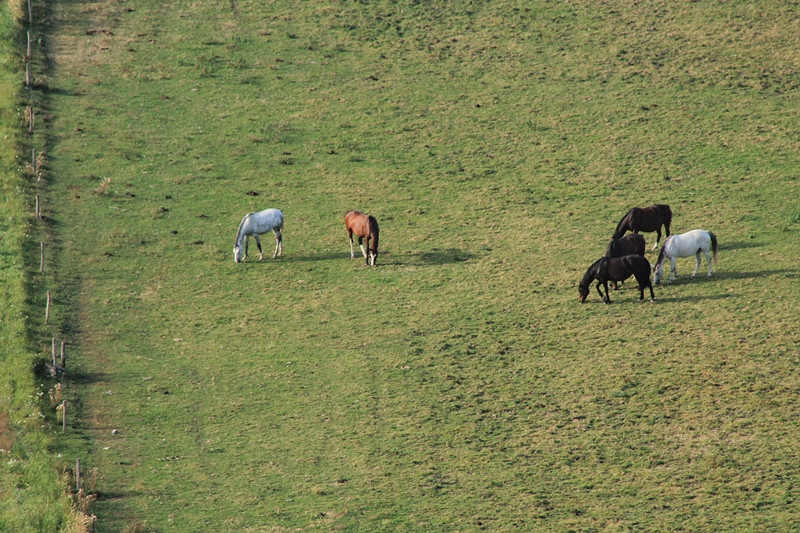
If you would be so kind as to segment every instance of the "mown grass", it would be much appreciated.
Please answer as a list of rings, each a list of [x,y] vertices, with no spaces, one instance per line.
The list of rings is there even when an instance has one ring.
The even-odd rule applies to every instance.
[[[354,530],[712,530],[785,529],[796,526],[797,262],[797,107],[796,20],[782,3],[673,4],[386,3],[143,3],[128,6],[116,3],[58,4],[51,38],[53,130],[51,198],[58,252],[57,318],[73,349],[68,394],[80,411],[60,451],[98,468],[98,529],[171,531]],[[630,283],[605,307],[594,292],[583,307],[577,303],[577,283],[629,206],[668,202],[675,213],[675,233],[703,226],[720,236],[721,254],[713,277],[688,280],[689,260],[680,261],[678,283],[657,289],[656,303],[638,303]],[[243,213],[276,206],[286,213],[284,258],[235,265],[229,248]],[[376,270],[350,260],[341,216],[349,208],[367,209],[381,221],[381,255]]]

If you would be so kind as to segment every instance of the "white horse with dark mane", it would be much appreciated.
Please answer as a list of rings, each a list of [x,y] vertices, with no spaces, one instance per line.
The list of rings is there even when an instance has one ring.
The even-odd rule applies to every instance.
[[[262,211],[248,214],[244,216],[239,226],[233,251],[234,255],[234,261],[237,263],[244,260],[247,256],[248,242],[248,237],[251,236],[255,239],[260,253],[260,260],[263,260],[263,252],[260,241],[259,235],[272,231],[275,235],[277,239],[276,248],[272,258],[274,258],[282,254],[282,232],[284,220],[284,215],[280,210],[271,208]]]
[[[712,265],[710,251],[711,249],[715,262],[717,253],[717,239],[713,232],[697,229],[678,235],[673,235],[666,239],[661,250],[656,264],[654,268],[654,282],[659,285],[663,278],[663,263],[665,258],[669,258],[671,265],[670,278],[668,283],[672,283],[677,277],[676,270],[676,257],[685,257],[696,256],[696,266],[692,278],[696,275],[702,262],[700,256],[701,252],[705,255],[708,266],[708,276],[712,275]]]

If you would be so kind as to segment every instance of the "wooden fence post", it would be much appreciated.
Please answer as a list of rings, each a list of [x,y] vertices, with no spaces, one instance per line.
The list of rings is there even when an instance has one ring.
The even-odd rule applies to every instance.
[[[60,355],[61,365],[64,370],[66,370],[66,345],[65,341],[61,341],[61,346]]]
[[[45,260],[44,243],[40,241],[40,274],[44,274],[45,264]]]
[[[49,324],[50,311],[51,305],[51,291],[49,290],[48,289],[47,294],[46,310],[45,321],[45,325]]]
[[[63,399],[62,404],[62,433],[66,434],[67,422],[67,401]]]
[[[41,212],[40,200],[40,196],[38,193],[35,198],[35,215],[37,220],[41,220],[42,219]]]
[[[76,488],[76,492],[80,491],[80,458],[76,459],[75,474]]]

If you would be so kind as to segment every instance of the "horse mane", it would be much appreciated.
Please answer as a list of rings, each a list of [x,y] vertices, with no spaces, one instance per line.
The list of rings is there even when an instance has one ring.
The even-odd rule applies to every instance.
[[[659,252],[658,258],[655,264],[654,270],[662,263],[665,256],[666,244],[666,239],[665,241],[661,248]]]
[[[243,217],[238,228],[235,243],[235,245],[239,244],[241,235],[242,229],[247,218],[248,218],[254,213],[248,213]]]
[[[631,214],[633,210],[633,207],[625,214],[619,222],[614,233],[613,238],[620,238],[625,232],[629,223]]]
[[[579,284],[579,287],[589,287],[592,281],[595,279],[598,265],[600,262],[600,260],[597,260],[588,268],[581,281]]]
[[[379,228],[378,223],[375,217],[371,215],[368,215],[369,230],[372,235],[372,246],[373,250],[377,250],[379,241]]]

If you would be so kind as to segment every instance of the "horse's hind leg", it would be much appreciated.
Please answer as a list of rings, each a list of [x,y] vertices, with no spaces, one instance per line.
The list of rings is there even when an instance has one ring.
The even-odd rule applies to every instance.
[[[711,256],[708,250],[704,250],[704,254],[707,260],[708,268],[708,276],[710,277],[712,274],[712,269],[713,271],[712,265],[712,261]]]
[[[274,228],[273,232],[275,233],[276,237],[276,246],[275,251],[273,255],[273,259],[274,258],[282,254],[282,235],[280,230]]]
[[[691,277],[694,278],[696,275],[698,271],[701,264],[701,250],[696,251],[696,266],[694,271]]]
[[[653,246],[652,250],[654,250],[657,248],[660,241],[662,235],[660,226],[656,231],[657,235],[657,237]]]
[[[352,230],[348,229],[349,240],[351,256],[349,257],[352,259],[355,257],[354,254],[353,235]]]

